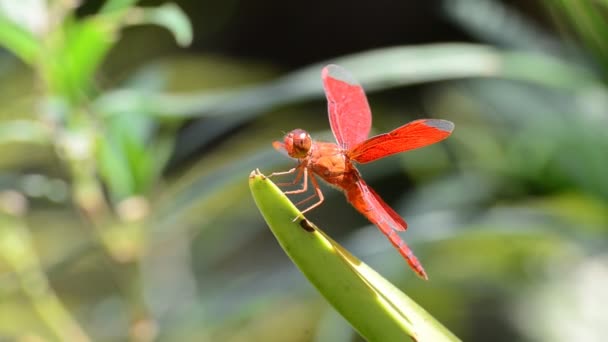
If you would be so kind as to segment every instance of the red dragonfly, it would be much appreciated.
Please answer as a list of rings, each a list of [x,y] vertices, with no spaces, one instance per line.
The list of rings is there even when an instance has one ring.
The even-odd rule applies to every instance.
[[[365,183],[353,162],[366,163],[398,153],[426,146],[440,141],[448,137],[454,129],[454,124],[450,121],[434,119],[422,119],[413,121],[387,133],[368,138],[371,127],[372,115],[363,89],[348,71],[337,65],[328,65],[322,71],[322,79],[327,100],[330,125],[337,143],[313,141],[308,133],[301,129],[296,129],[288,133],[282,142],[275,141],[273,145],[277,150],[286,152],[290,157],[298,159],[298,166],[286,172],[274,172],[270,176],[298,173],[291,184],[296,185],[303,177],[303,185],[301,189],[286,191],[285,194],[295,194],[307,192],[309,179],[316,193],[297,204],[301,204],[318,196],[318,201],[301,212],[308,212],[322,203],[324,198],[315,175],[344,192],[348,201],[362,214],[380,229],[418,275],[424,279],[428,279],[427,275],[419,261],[405,242],[396,232],[406,230],[407,224],[393,209],[388,206],[374,190]]]

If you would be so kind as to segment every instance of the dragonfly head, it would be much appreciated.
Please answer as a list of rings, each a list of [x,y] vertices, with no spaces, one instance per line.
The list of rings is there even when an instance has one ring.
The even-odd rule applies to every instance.
[[[284,141],[284,147],[289,156],[293,158],[299,158],[297,159],[305,158],[310,150],[312,144],[312,140],[309,134],[305,131],[301,129],[295,129],[290,132],[285,136]]]

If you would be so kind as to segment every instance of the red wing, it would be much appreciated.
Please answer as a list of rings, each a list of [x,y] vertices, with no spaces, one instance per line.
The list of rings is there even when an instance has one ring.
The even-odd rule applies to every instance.
[[[362,87],[348,71],[337,65],[327,65],[322,72],[322,77],[326,96],[328,103],[328,109],[330,125],[337,142],[342,147],[347,149],[360,143],[368,138],[371,127],[371,111],[366,96]]]
[[[348,153],[349,158],[360,163],[366,163],[394,154],[422,147],[436,143],[448,137],[452,132],[454,128],[454,124],[450,121],[434,119],[419,119],[406,124],[390,132],[373,137],[353,147]]]
[[[428,278],[422,266],[411,250],[396,232],[405,230],[407,226],[404,220],[380,198],[378,194],[371,188],[359,177],[358,181],[349,188],[345,190],[348,201],[362,214],[370,221],[376,225],[380,230],[389,240],[398,251],[406,260],[411,268],[423,279],[428,279]]]

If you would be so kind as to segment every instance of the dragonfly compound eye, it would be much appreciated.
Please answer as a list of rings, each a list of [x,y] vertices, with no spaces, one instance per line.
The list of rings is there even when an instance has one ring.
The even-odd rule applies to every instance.
[[[309,134],[305,131],[301,129],[295,129],[286,136],[284,141],[286,149],[289,155],[294,158],[302,158],[306,157],[310,149],[312,144],[312,140]]]

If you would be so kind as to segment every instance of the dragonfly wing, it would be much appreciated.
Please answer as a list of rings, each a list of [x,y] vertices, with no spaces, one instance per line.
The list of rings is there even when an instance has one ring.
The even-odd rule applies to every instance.
[[[436,143],[448,137],[452,132],[454,128],[454,124],[450,121],[435,119],[419,119],[406,124],[388,133],[375,136],[353,147],[348,153],[349,158],[360,163],[366,163],[394,154],[422,147]]]
[[[285,147],[284,143],[278,141],[274,141],[272,144],[275,149],[279,152],[285,156],[291,158],[288,153]]]
[[[322,78],[326,96],[328,103],[328,109],[330,125],[337,142],[343,148],[347,149],[360,143],[368,138],[371,127],[371,111],[366,96],[362,87],[346,69],[336,65],[327,65],[322,72]]]
[[[360,177],[358,181],[349,188],[345,190],[348,201],[362,214],[370,221],[376,225],[405,259],[413,270],[423,279],[428,279],[423,267],[404,240],[398,235],[396,231],[402,231],[406,229],[406,224],[404,220],[380,198],[376,192],[366,184]]]

